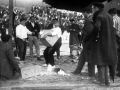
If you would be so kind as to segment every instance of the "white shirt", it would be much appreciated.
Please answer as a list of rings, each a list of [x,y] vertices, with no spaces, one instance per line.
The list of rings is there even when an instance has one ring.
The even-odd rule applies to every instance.
[[[50,29],[54,32],[51,32],[52,36],[57,35],[59,36],[57,37],[61,37],[62,36],[62,32],[60,27],[57,27]]]
[[[23,39],[27,38],[27,34],[32,34],[32,32],[27,29],[26,26],[24,26],[20,24],[16,27],[16,37],[17,37],[21,39]]]
[[[113,27],[119,31],[120,31],[120,17],[116,15],[114,17],[113,15],[113,20],[114,24]]]
[[[31,25],[34,27],[35,26],[34,23],[31,22]]]

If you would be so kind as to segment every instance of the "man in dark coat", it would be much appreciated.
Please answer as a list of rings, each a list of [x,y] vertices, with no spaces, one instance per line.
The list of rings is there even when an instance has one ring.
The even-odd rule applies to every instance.
[[[109,13],[105,11],[104,10],[104,5],[100,3],[94,3],[92,7],[93,9],[94,14],[93,19],[94,23],[93,36],[92,44],[91,53],[90,59],[92,64],[97,65],[98,69],[98,79],[97,83],[98,82],[101,84],[109,85],[110,84],[109,81],[108,66],[112,66],[114,67],[118,63],[117,56],[117,49],[116,40],[115,29],[113,27],[113,20]]]
[[[88,73],[90,77],[94,77],[95,73],[95,65],[92,65],[90,59],[89,61],[90,56],[91,46],[92,34],[93,28],[93,24],[92,15],[93,17],[92,12],[92,8],[90,7],[88,7],[84,9],[83,12],[83,13],[85,17],[85,21],[84,26],[82,30],[83,33],[82,34],[83,40],[82,41],[83,49],[80,55],[80,56],[77,68],[76,69],[73,73],[74,74],[80,74],[84,65],[87,60],[88,64]]]
[[[2,35],[1,38],[2,42],[0,42],[0,79],[4,80],[2,79],[6,80],[15,78],[15,76],[18,76],[19,79],[20,72],[19,71],[20,69],[17,62],[16,62],[13,50],[12,46],[9,44],[9,41],[11,37],[10,35]]]

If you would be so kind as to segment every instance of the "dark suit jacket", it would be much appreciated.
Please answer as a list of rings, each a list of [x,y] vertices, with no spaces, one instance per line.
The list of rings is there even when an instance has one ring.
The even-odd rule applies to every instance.
[[[89,59],[90,57],[91,46],[92,38],[92,33],[94,25],[93,26],[92,16],[90,16],[90,17],[85,19],[84,27],[83,27],[82,31],[82,35],[83,41],[82,39],[83,50],[84,56],[86,60],[86,61],[91,62]]]
[[[34,36],[38,37],[40,30],[41,29],[39,24],[35,22],[34,24],[34,28],[31,23],[31,22],[28,21],[26,24],[27,29],[28,29],[32,32],[33,32],[32,36]]]
[[[7,43],[4,43],[0,42],[0,76],[7,78],[12,78],[10,77],[14,76],[14,72],[19,72],[19,68],[18,63],[17,63],[15,58],[14,55],[13,51],[12,46]]]

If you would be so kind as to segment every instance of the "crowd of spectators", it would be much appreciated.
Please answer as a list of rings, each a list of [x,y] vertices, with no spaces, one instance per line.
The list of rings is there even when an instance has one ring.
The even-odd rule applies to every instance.
[[[32,9],[28,12],[27,13],[22,10],[21,10],[18,8],[14,8],[14,10],[13,10],[16,15],[14,23],[15,26],[19,24],[20,17],[21,18],[27,18],[28,21],[30,17],[30,16],[34,16],[36,18],[36,22],[37,22],[44,27],[41,27],[44,29],[50,24],[52,20],[57,18],[63,26],[66,31],[67,27],[70,23],[70,19],[74,19],[77,24],[82,25],[83,17],[84,16],[80,13],[71,11],[63,10],[64,11],[51,7],[35,6],[34,5],[30,8]],[[0,6],[0,28],[8,28],[9,24],[8,25],[9,17],[9,6]]]

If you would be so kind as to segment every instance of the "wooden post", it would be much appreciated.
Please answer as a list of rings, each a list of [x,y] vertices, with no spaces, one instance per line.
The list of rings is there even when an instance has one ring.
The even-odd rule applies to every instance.
[[[13,0],[9,0],[9,26],[8,33],[12,36],[13,23]],[[12,40],[9,42],[12,43]]]

